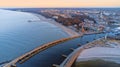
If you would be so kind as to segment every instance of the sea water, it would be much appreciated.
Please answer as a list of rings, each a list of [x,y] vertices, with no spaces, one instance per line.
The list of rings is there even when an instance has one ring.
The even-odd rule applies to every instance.
[[[64,32],[61,28],[58,27],[53,24],[49,23],[50,22],[39,20],[41,19],[36,16],[30,13],[20,12],[6,10],[2,10],[1,8],[0,13],[0,65],[6,62],[8,62],[16,58],[33,49],[39,46],[52,41],[63,38],[68,37],[68,34]],[[29,22],[30,20],[34,20],[33,22]]]

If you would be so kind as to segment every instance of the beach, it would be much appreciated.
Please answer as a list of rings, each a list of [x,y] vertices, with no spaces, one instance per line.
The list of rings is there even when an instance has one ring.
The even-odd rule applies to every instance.
[[[75,31],[68,28],[64,26],[58,22],[55,21],[55,20],[48,18],[50,19],[43,17],[45,16],[43,16],[39,14],[31,13],[36,16],[41,20],[39,21],[45,21],[53,24],[59,27],[65,31],[69,36],[79,36],[80,34],[76,32]]]

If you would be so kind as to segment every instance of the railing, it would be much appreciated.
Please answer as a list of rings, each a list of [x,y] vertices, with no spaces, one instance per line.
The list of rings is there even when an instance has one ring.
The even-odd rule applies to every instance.
[[[56,40],[52,42],[45,44],[44,44],[41,46],[36,48],[31,51],[26,53],[23,55],[15,59],[9,63],[5,64],[6,65],[2,67],[16,67],[16,63],[19,62],[21,65],[23,63],[32,57],[40,52],[41,52],[49,48],[58,44],[72,39],[77,38],[81,36],[83,36],[83,34],[82,34],[78,36],[74,36],[67,38],[63,38],[59,40]]]

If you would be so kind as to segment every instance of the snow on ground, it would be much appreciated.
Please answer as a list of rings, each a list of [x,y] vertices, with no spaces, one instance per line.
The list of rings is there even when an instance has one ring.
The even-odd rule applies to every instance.
[[[115,57],[113,58],[118,57],[120,58],[120,48],[116,48],[102,47],[94,47],[92,48],[86,49],[81,53],[80,54],[78,58],[77,57],[77,62],[82,61],[87,59],[87,60],[92,58],[93,60],[93,58],[96,59],[94,58],[106,57],[110,58]]]

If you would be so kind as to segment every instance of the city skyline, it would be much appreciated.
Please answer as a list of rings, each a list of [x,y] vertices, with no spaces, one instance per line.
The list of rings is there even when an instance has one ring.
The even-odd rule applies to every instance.
[[[44,7],[42,8],[47,7],[120,7],[120,3],[119,5],[120,1],[120,0],[81,0],[83,1],[77,0],[42,0],[44,1],[36,0],[9,0],[5,1],[7,0],[4,0],[0,1],[0,7]]]

